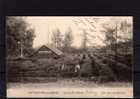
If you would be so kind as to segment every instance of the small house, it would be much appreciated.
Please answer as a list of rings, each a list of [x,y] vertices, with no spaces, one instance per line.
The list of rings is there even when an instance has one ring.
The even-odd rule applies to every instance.
[[[34,53],[33,53],[28,57],[39,58],[58,58],[62,56],[63,54],[63,52],[62,52],[58,49],[55,47],[48,45],[43,45],[41,46],[40,46],[36,48]]]

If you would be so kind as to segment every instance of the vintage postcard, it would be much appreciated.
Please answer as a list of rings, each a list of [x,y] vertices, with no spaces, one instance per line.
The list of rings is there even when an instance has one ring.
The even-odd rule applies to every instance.
[[[6,56],[7,78],[7,97],[11,98],[68,98],[66,97],[73,98],[133,98],[133,44],[133,16],[6,16]]]

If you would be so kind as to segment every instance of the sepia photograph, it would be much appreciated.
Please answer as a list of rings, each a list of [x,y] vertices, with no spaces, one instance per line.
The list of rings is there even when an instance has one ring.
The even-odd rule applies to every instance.
[[[6,59],[7,93],[8,98],[70,98],[133,98],[133,16],[6,16]]]

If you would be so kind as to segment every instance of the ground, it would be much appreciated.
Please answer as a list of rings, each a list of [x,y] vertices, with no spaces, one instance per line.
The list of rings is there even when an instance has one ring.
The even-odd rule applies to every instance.
[[[48,83],[47,78],[45,81],[42,77],[43,81],[44,82],[36,82],[32,83],[32,82],[8,83],[7,86],[7,95],[10,97],[18,96],[23,97],[59,97],[61,96],[62,98],[65,94],[65,97],[70,97],[74,95],[76,96],[74,97],[81,97],[87,95],[86,97],[99,97],[99,94],[102,94],[105,98],[107,94],[108,96],[106,97],[132,97],[133,95],[133,88],[131,83],[127,82],[112,82],[102,83],[98,83],[91,81],[89,81],[83,78],[81,78],[81,80],[77,78],[61,78],[55,81],[49,81]]]

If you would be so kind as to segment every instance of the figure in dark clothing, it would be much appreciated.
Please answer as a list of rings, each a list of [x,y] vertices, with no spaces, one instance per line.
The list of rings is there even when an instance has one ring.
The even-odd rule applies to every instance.
[[[80,65],[83,64],[86,57],[84,53],[82,57],[82,58],[79,62]]]
[[[98,70],[97,66],[96,68],[95,59],[93,58],[94,57],[90,55],[92,54],[88,54],[88,55],[92,62],[91,61],[92,68],[92,72],[94,76],[98,76],[99,75]]]
[[[87,54],[85,54],[87,53],[83,54],[79,61],[79,64],[81,68],[80,67],[80,71],[79,75],[83,77],[90,77],[92,74],[92,70],[91,61]]]

